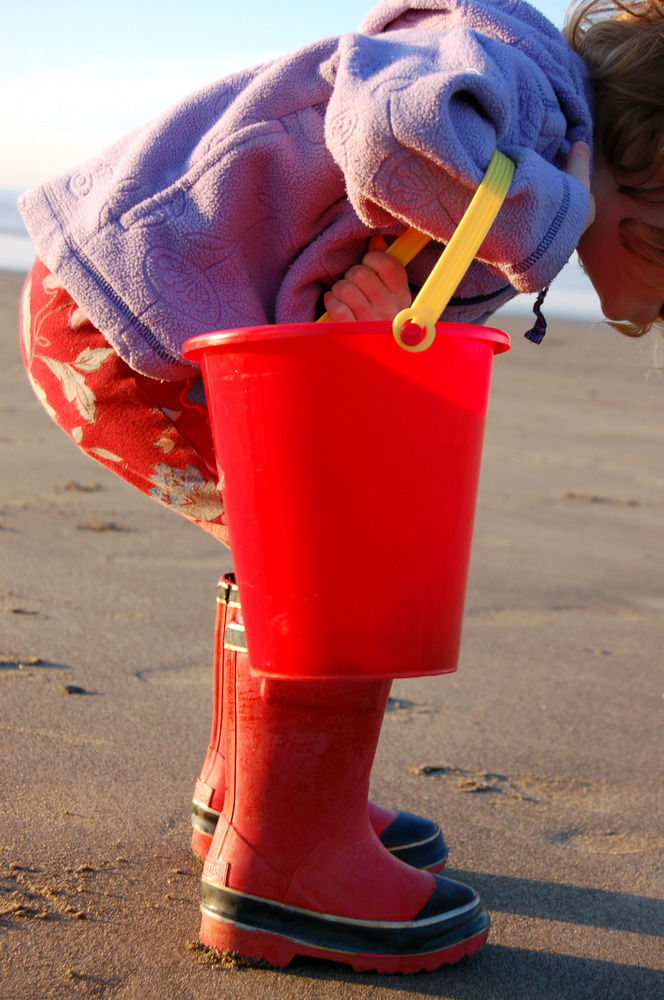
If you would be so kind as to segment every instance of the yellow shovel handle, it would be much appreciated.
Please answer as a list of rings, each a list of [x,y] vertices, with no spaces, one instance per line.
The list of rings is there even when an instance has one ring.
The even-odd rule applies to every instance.
[[[475,256],[494,220],[508,191],[515,169],[513,161],[496,150],[493,154],[483,179],[456,230],[411,306],[398,314],[393,321],[393,334],[400,347],[412,352],[423,351],[431,345],[435,336],[435,324],[447,305],[453,293]],[[424,337],[418,344],[410,345],[404,342],[402,335],[405,326],[414,324],[427,331]]]

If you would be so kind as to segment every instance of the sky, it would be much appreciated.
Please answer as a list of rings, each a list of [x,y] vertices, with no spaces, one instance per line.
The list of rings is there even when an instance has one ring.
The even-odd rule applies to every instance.
[[[28,4],[10,3],[3,12],[0,45],[0,186],[21,190],[34,185],[91,157],[117,138],[161,112],[187,93],[232,71],[290,51],[315,39],[356,29],[374,0],[334,0],[329,5],[316,0],[232,0],[115,0],[109,3],[102,0],[31,0]],[[564,0],[537,0],[533,4],[560,28],[567,4]]]

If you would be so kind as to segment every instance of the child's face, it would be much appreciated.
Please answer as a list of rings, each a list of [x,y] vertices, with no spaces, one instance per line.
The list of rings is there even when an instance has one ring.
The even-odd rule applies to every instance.
[[[595,220],[582,236],[577,249],[581,261],[599,297],[603,313],[608,320],[629,322],[638,326],[644,326],[664,317],[664,267],[648,262],[622,245],[619,230],[621,220],[634,219],[664,228],[664,205],[640,202],[622,193],[619,189],[611,170],[598,160],[594,167],[591,188],[595,201]]]

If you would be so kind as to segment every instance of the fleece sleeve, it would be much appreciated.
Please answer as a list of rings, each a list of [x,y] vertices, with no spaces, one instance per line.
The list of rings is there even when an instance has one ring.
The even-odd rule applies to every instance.
[[[326,116],[326,142],[345,178],[348,197],[360,218],[371,227],[388,229],[396,220],[422,230],[443,243],[448,241],[485,171],[494,147],[514,159],[516,170],[507,200],[477,256],[522,293],[542,288],[559,272],[574,250],[582,232],[588,210],[588,197],[583,185],[563,172],[567,153],[574,140],[590,141],[590,116],[581,72],[570,57],[565,66],[543,47],[541,60],[513,45],[462,25],[445,31],[403,30],[376,37],[359,34],[343,36],[339,44],[334,85]]]

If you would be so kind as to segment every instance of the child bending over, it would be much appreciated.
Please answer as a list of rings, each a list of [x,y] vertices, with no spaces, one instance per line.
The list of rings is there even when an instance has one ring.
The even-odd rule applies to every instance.
[[[576,248],[608,318],[631,335],[662,323],[664,299],[664,4],[659,0],[579,0],[571,6],[564,37],[523,0],[380,0],[356,33],[314,43],[285,58],[218,80],[77,169],[23,196],[20,205],[39,256],[27,280],[22,303],[22,344],[29,377],[48,412],[83,450],[143,491],[228,543],[227,531],[199,370],[183,358],[182,345],[191,335],[215,329],[313,320],[326,307],[334,320],[389,319],[405,305],[454,231],[496,148],[514,160],[515,176],[501,211],[442,319],[480,324],[517,293],[542,293]],[[430,820],[367,803],[369,775],[390,681],[261,681],[250,674],[247,651],[223,647],[223,628],[241,617],[233,580],[224,579],[219,606],[212,735],[194,795],[194,848],[204,858],[202,938],[206,943],[282,965],[298,952],[389,972],[433,968],[477,950],[487,937],[488,919],[475,890],[437,874],[448,852],[439,828]],[[408,225],[429,234],[433,242],[404,270],[383,249]]]

